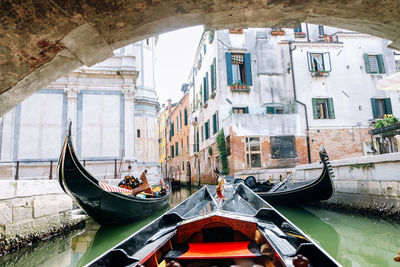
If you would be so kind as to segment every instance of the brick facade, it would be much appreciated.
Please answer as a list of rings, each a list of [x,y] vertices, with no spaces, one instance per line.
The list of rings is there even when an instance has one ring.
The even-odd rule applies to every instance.
[[[176,106],[169,116],[167,123],[167,157],[166,164],[168,171],[168,176],[171,178],[184,184],[188,183],[190,180],[192,165],[190,161],[189,154],[189,150],[190,146],[189,141],[190,126],[189,121],[189,93],[186,93],[182,98],[176,105]],[[174,130],[174,135],[170,137],[171,133],[171,125],[170,120],[173,124]],[[178,155],[176,155],[176,145],[178,145]],[[185,108],[187,116],[185,126]],[[173,158],[172,156],[172,147],[174,148]]]

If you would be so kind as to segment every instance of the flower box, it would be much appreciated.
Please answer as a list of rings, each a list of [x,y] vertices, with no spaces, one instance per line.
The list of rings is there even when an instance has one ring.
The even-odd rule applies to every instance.
[[[325,77],[329,76],[329,72],[327,71],[312,71],[311,74],[313,77]]]
[[[383,127],[374,129],[370,131],[370,134],[375,135],[382,133],[388,132],[390,131],[394,131],[400,129],[400,123],[396,123],[396,124],[384,126]]]
[[[306,38],[306,33],[302,32],[295,32],[294,35],[295,38]]]
[[[243,28],[231,28],[233,29],[229,29],[229,33],[236,34],[243,34]]]
[[[271,31],[271,35],[285,35],[285,33],[284,29],[278,28],[273,28]]]

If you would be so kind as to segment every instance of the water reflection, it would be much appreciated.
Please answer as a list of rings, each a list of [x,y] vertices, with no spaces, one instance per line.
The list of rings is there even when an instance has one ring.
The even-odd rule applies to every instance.
[[[393,223],[383,220],[367,218],[356,215],[345,214],[337,212],[307,207],[277,207],[279,211],[288,218],[319,244],[345,267],[358,266],[390,266],[399,267],[400,265],[393,260],[394,256],[400,251],[400,228],[398,224]]]
[[[318,243],[345,267],[360,266],[389,266],[400,267],[393,259],[400,250],[400,228],[398,224],[386,222],[382,220],[365,218],[360,216],[343,214],[336,212],[306,207],[277,207],[279,211]],[[121,226],[107,227],[101,227],[90,219],[84,229],[74,231],[68,235],[54,238],[50,241],[37,244],[0,258],[0,266],[8,267],[21,266],[83,266],[131,235],[162,214],[167,210],[163,210],[139,222]],[[170,208],[176,205],[195,192],[198,188],[182,188],[173,192],[170,201]]]

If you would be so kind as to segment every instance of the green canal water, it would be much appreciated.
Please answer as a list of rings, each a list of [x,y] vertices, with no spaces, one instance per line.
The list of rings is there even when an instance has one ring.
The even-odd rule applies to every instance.
[[[396,263],[393,259],[400,251],[400,225],[386,220],[384,218],[378,219],[365,218],[358,215],[353,215],[313,208],[305,206],[299,207],[276,207],[280,212],[306,233],[345,267],[362,266],[389,266],[400,267],[400,263]],[[0,258],[0,266],[10,267],[15,266],[41,266],[45,267],[62,266],[83,266],[161,215],[166,211],[164,210],[142,221],[118,227],[101,227],[93,221],[89,220],[84,229],[76,230],[65,236],[54,238],[48,241],[28,247]],[[184,188],[174,192],[169,206],[173,207],[188,197],[195,189],[191,190]]]

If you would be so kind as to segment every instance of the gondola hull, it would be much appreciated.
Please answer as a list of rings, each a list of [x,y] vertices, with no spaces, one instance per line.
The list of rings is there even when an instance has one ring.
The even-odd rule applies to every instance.
[[[275,191],[272,189],[266,192],[261,191],[256,188],[252,188],[259,196],[268,202],[272,203],[283,204],[295,204],[303,203],[320,201],[329,199],[334,193],[334,187],[333,180],[334,174],[327,155],[326,152],[320,152],[320,156],[323,164],[323,169],[321,174],[319,178],[312,180],[303,182],[299,182],[283,184],[281,188]]]
[[[260,198],[243,184],[228,186],[224,194],[227,200],[222,200],[217,197],[215,186],[205,186],[173,209],[169,211],[88,264],[87,266],[165,266],[169,264],[173,266],[244,266],[240,263],[250,266],[257,264],[264,266],[294,266],[293,262],[303,257],[307,258],[312,267],[321,266],[327,267],[341,266],[320,247],[282,215],[271,206]]]
[[[94,177],[90,175],[80,163],[74,152],[69,134],[64,143],[63,149],[60,158],[58,167],[59,181],[62,188],[67,194],[71,196],[76,203],[91,217],[100,224],[105,225],[124,224],[143,219],[151,214],[168,206],[169,192],[164,196],[157,198],[149,198],[144,199],[115,192],[109,192],[104,190],[100,187],[98,182]]]

